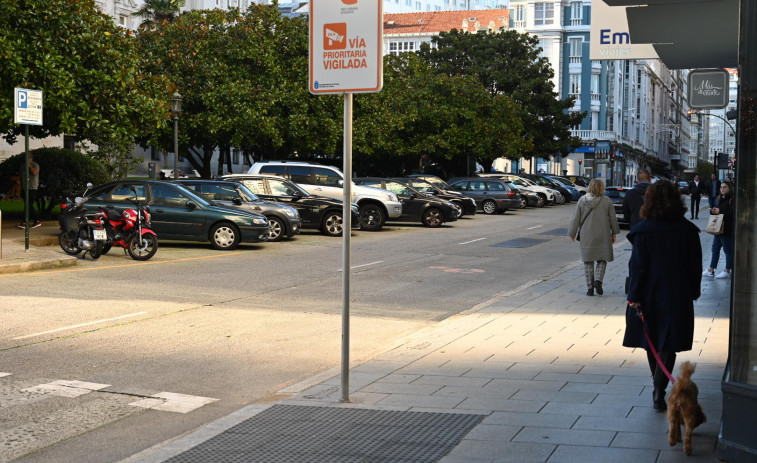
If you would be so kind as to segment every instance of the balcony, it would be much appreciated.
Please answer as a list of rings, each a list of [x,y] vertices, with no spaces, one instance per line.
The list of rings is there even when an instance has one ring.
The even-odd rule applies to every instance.
[[[571,130],[571,135],[578,137],[585,142],[592,142],[595,140],[607,140],[619,143],[623,143],[633,147],[633,148],[643,152],[647,152],[646,147],[641,143],[622,136],[613,131],[591,130]]]

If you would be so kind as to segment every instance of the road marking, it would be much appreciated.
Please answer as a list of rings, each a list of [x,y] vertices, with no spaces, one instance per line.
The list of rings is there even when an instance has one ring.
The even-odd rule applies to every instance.
[[[219,399],[197,396],[174,393],[166,392],[161,392],[148,398],[131,403],[129,405],[143,408],[180,413],[187,413],[208,404],[219,400]]]
[[[0,372],[0,377],[10,376],[11,374],[12,373],[8,373]]]
[[[451,268],[444,266],[429,266],[428,269],[440,269],[448,273],[463,273],[468,274],[485,273],[485,271],[480,269],[464,268]]]
[[[358,265],[350,267],[352,269],[361,268],[359,267],[364,267],[381,263],[385,262],[383,261],[377,261],[369,263]],[[338,269],[339,272],[343,271],[343,269]]]
[[[21,391],[44,394],[49,394],[62,397],[73,398],[111,386],[107,384],[103,384],[77,381],[58,380],[53,382],[39,385],[24,389]]]
[[[155,261],[134,263],[128,264],[89,268],[71,269],[49,271],[37,272],[29,272],[0,274],[0,277],[26,276],[33,275],[38,275],[73,272],[98,271],[108,269],[120,268],[138,266],[180,262],[203,259],[207,259],[231,256],[241,254],[244,252],[253,252],[251,251],[241,251],[209,256],[203,256],[188,258],[166,260],[164,261]]]
[[[543,225],[539,225],[532,227],[528,227],[527,230],[530,230],[543,227]]]
[[[468,244],[482,240],[484,240],[487,238],[481,238],[477,239],[461,243],[459,243],[459,245],[463,245]]]
[[[35,333],[23,336],[13,338],[13,340],[20,340],[43,335],[82,327],[121,319],[145,314],[148,312],[142,312],[134,313],[117,317],[107,319],[103,319],[85,323],[55,329],[42,332]]]

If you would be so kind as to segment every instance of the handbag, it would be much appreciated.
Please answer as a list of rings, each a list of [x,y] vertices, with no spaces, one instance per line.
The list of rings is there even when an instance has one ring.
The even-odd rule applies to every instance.
[[[724,214],[719,214],[717,215],[710,215],[708,221],[707,227],[706,228],[706,232],[710,234],[716,235],[720,235],[723,233],[724,225]]]

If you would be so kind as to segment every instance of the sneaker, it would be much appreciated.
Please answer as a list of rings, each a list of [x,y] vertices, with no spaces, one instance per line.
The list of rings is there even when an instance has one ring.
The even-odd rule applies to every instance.
[[[32,228],[37,228],[42,226],[40,225],[42,225],[40,221],[35,221],[31,227]]]
[[[19,223],[21,224],[17,225],[17,228],[21,229],[25,229],[26,228],[25,223]]]
[[[726,279],[731,277],[731,274],[725,271],[723,271],[719,273],[715,278],[720,279]]]
[[[704,276],[714,277],[715,276],[714,271],[710,271],[709,269],[705,269],[703,273],[701,274]]]

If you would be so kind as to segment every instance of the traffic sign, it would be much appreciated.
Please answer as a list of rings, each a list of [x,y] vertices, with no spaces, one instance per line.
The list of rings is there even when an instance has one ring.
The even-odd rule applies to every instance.
[[[368,93],[381,91],[383,81],[383,27],[382,0],[310,0],[309,91],[314,94],[341,93]]]
[[[37,125],[43,125],[43,91],[20,88],[14,88],[14,123],[18,124]]]

